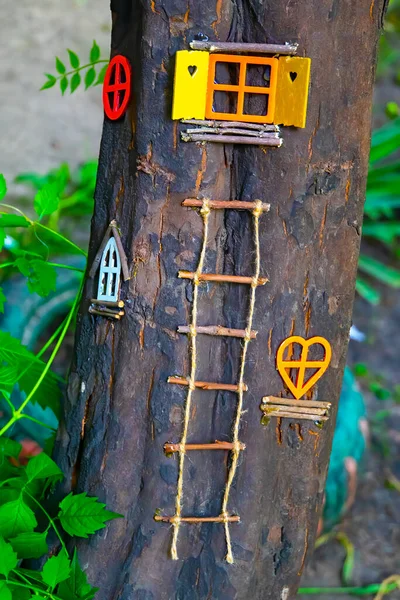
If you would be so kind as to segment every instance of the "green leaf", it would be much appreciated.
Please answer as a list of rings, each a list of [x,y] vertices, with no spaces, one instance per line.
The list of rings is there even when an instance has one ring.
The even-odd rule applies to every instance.
[[[20,493],[18,489],[2,486],[4,487],[0,487],[0,506],[8,502],[15,500],[19,497]],[[7,462],[10,468],[9,473],[3,474],[1,467],[0,470],[1,477],[3,481],[8,478],[13,477],[11,484],[14,480],[19,482],[19,475],[18,471],[22,469],[13,467],[10,462]]]
[[[57,80],[58,79],[54,76],[49,74],[46,74],[47,80],[40,89],[40,91],[52,88],[56,84]]]
[[[31,591],[26,588],[20,587],[16,587],[11,580],[8,583],[12,590],[12,600],[32,600],[30,599],[39,600],[44,600],[44,597],[38,595],[32,596]],[[20,571],[20,569],[17,570]]]
[[[8,582],[12,589],[12,600],[29,600],[33,599],[36,600],[40,600],[44,597],[38,595],[32,596],[31,592],[26,588],[13,586],[12,582]],[[17,570],[20,571],[20,569]]]
[[[6,297],[3,292],[2,288],[0,288],[0,313],[4,313],[4,305],[6,301]]]
[[[364,299],[371,304],[375,306],[379,304],[381,297],[380,293],[376,289],[363,279],[357,276],[356,285],[356,290],[360,295]]]
[[[20,533],[23,533],[33,531],[37,525],[37,521],[33,512],[25,503],[21,495],[18,499],[8,502],[0,507],[0,535],[7,539],[14,537]]]
[[[5,178],[3,174],[0,174],[0,202],[6,195],[7,191],[7,187]]]
[[[86,90],[92,85],[94,81],[96,76],[96,72],[94,67],[92,67],[86,72],[85,79],[85,90]]]
[[[63,74],[66,72],[66,68],[63,62],[57,57],[56,58],[56,68],[58,73]]]
[[[45,297],[49,295],[49,293],[56,290],[56,279],[57,275],[54,267],[50,265],[42,259],[35,259],[29,260],[25,257],[20,257],[15,262],[15,264],[22,274],[28,278],[28,288],[31,293],[37,293],[40,297]]]
[[[90,53],[90,62],[93,63],[99,60],[100,56],[100,49],[95,40],[94,39],[93,44]]]
[[[12,388],[15,384],[18,376],[18,370],[16,365],[10,365],[6,366],[0,366],[0,390]]]
[[[106,510],[105,504],[98,502],[97,497],[88,497],[85,492],[77,495],[69,494],[60,504],[59,518],[62,526],[65,531],[72,536],[76,535],[80,537],[87,538],[89,534],[95,533],[96,531],[105,527],[105,522],[109,520],[122,517],[122,515]]]
[[[25,217],[21,215],[17,215],[6,213],[0,213],[0,228],[9,227],[23,227],[28,228],[32,224]]]
[[[12,547],[17,554],[19,559],[32,559],[39,558],[47,554],[48,550],[48,546],[46,542],[47,533],[28,532],[26,533],[22,533],[11,539],[9,541]]]
[[[73,558],[71,564],[71,572],[69,578],[61,583],[60,584],[57,591],[57,595],[64,600],[79,600],[83,599],[87,600],[91,600],[95,595],[99,588],[94,588],[88,583],[86,574],[80,567],[76,549],[75,547]]]
[[[58,209],[59,203],[59,186],[54,181],[53,183],[49,183],[43,186],[37,193],[34,200],[34,208],[36,212],[40,218],[46,215],[50,215]]]
[[[79,68],[80,64],[80,60],[77,54],[69,49],[68,48],[69,60],[70,58],[70,63],[73,69],[75,69]]]
[[[70,85],[71,93],[72,94],[79,86],[81,82],[81,77],[79,73],[77,72],[72,76]]]
[[[366,223],[363,226],[362,232],[364,237],[372,237],[380,241],[389,245],[389,246],[393,244],[397,237],[400,237],[400,222],[396,221],[389,222],[385,221],[380,222]]]
[[[0,252],[3,248],[6,237],[6,233],[4,229],[2,228],[0,228]]]
[[[0,600],[13,600],[11,591],[10,590],[5,581],[0,581]]]
[[[0,462],[5,458],[3,457],[8,457],[16,459],[18,458],[20,454],[22,449],[22,445],[20,443],[8,438],[2,437],[0,439]]]
[[[14,365],[18,368],[18,373],[19,379],[18,384],[21,390],[28,394],[36,383],[42,372],[46,364],[39,359],[23,345],[18,339],[14,338],[8,333],[0,330],[0,361]],[[59,403],[61,392],[59,385],[60,379],[53,373],[49,371],[32,399],[33,402],[38,402],[42,408],[50,407],[58,417],[59,412]]]
[[[104,83],[105,76],[108,68],[108,63],[104,65],[100,71],[96,82],[95,85],[100,85]]]
[[[378,129],[374,131],[372,136],[371,145],[370,163],[373,164],[380,160],[392,155],[400,146],[400,118],[398,118]]]
[[[11,544],[7,543],[1,535],[0,537],[0,574],[7,578],[11,570],[12,570],[17,566],[18,562],[17,555],[12,548]]]
[[[62,549],[59,554],[48,559],[45,564],[42,571],[42,579],[51,589],[52,592],[57,584],[65,580],[69,577],[71,569],[70,565],[70,561],[68,557]]]
[[[383,263],[368,256],[362,254],[359,258],[359,269],[365,273],[390,286],[396,288],[400,288],[400,271],[388,266]]]
[[[63,479],[64,475],[57,465],[50,457],[43,453],[41,453],[36,456],[30,459],[26,468],[26,475],[29,482],[38,479],[47,479],[49,478],[58,480]]]
[[[48,296],[52,291],[56,291],[56,280],[57,276],[55,268],[44,261],[39,259],[29,261],[33,272],[28,281],[28,288],[31,293],[36,292],[39,296],[44,297]]]
[[[66,90],[67,90],[68,86],[68,78],[65,76],[63,76],[60,80],[60,87],[62,94],[63,95],[64,95]]]

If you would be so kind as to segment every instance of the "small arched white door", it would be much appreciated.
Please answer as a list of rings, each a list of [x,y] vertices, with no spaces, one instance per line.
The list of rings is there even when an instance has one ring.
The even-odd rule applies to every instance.
[[[119,253],[114,237],[111,237],[107,243],[102,255],[100,267],[97,299],[106,301],[115,302],[118,300],[120,282],[121,264]]]

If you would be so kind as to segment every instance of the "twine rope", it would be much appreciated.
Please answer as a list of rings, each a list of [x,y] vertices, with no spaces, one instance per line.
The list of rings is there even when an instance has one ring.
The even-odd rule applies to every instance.
[[[236,413],[233,426],[233,446],[231,460],[231,464],[229,470],[222,503],[222,515],[224,518],[224,524],[227,550],[226,561],[231,564],[234,562],[232,550],[232,546],[229,526],[229,522],[227,519],[228,511],[227,511],[230,493],[237,468],[241,447],[239,440],[240,421],[243,411],[244,394],[245,386],[244,381],[245,365],[247,356],[248,346],[251,339],[250,334],[252,327],[256,298],[255,294],[259,279],[260,273],[261,258],[260,253],[259,220],[262,213],[262,202],[258,200],[256,203],[256,207],[253,211],[253,218],[254,230],[253,237],[255,248],[255,272],[252,279],[249,306],[249,310],[246,327],[246,332],[243,343],[240,367],[239,371],[238,398]]]
[[[175,514],[171,521],[173,528],[173,533],[171,547],[171,556],[173,560],[178,560],[177,543],[181,521],[182,509],[183,481],[184,474],[185,450],[188,434],[188,430],[191,412],[192,394],[195,388],[197,361],[196,330],[198,311],[198,295],[200,279],[204,266],[208,236],[210,208],[208,199],[204,199],[200,212],[203,219],[203,242],[198,264],[193,281],[194,287],[193,297],[192,316],[190,327],[190,346],[191,364],[188,390],[186,399],[184,415],[183,430],[179,446],[179,467],[177,489],[175,504]]]

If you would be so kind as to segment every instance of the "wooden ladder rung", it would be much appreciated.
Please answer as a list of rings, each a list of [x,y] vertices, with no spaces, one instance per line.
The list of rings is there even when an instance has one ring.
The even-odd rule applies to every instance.
[[[235,444],[231,442],[217,441],[213,443],[197,444],[184,444],[185,451],[210,450],[232,450],[235,448]],[[164,450],[167,454],[179,452],[181,448],[181,444],[177,443],[166,443],[164,446]],[[241,451],[245,450],[246,446],[242,443],[238,443],[238,446]]]
[[[198,275],[200,281],[221,282],[231,283],[246,284],[251,285],[253,281],[253,277],[216,274],[207,274],[203,273]],[[184,279],[189,279],[193,280],[196,276],[196,272],[184,271],[178,271],[178,277]],[[258,287],[264,285],[269,281],[267,278],[258,278],[257,283]]]
[[[240,522],[240,516],[231,516],[225,517],[221,515],[217,517],[181,517],[178,519],[182,522],[191,523],[222,523],[229,522],[236,523]],[[177,519],[173,516],[167,516],[155,515],[153,520],[160,522],[173,522]]]
[[[217,325],[213,326],[196,326],[195,330],[197,334],[203,334],[207,335],[218,336],[244,338],[246,335],[246,330],[242,329],[237,329],[227,328]],[[188,326],[178,326],[177,330],[179,334],[180,333],[188,334],[192,329]],[[254,330],[251,330],[250,335],[250,339],[255,339],[258,332]]]
[[[218,390],[225,391],[240,392],[240,387],[236,384],[227,384],[221,383],[209,382],[195,381],[195,387],[204,390]],[[168,383],[180,385],[189,386],[189,378],[172,376],[167,379]],[[248,389],[247,385],[243,384],[243,391],[247,391]]]
[[[222,201],[208,200],[208,207],[212,209],[217,209],[250,210],[254,210],[258,205],[255,201],[240,201],[236,200],[226,201]],[[203,201],[198,199],[193,198],[189,198],[182,201],[182,206],[188,207],[192,207],[201,208],[203,205]],[[268,212],[270,209],[270,204],[266,203],[262,203],[261,208],[263,211]]]

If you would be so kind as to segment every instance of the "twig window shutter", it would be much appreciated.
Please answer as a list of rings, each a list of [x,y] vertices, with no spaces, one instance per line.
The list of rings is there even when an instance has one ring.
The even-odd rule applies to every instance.
[[[114,237],[111,237],[108,242],[102,254],[99,277],[98,291],[97,300],[113,301],[117,301],[119,292],[121,267],[121,262],[117,246]]]

